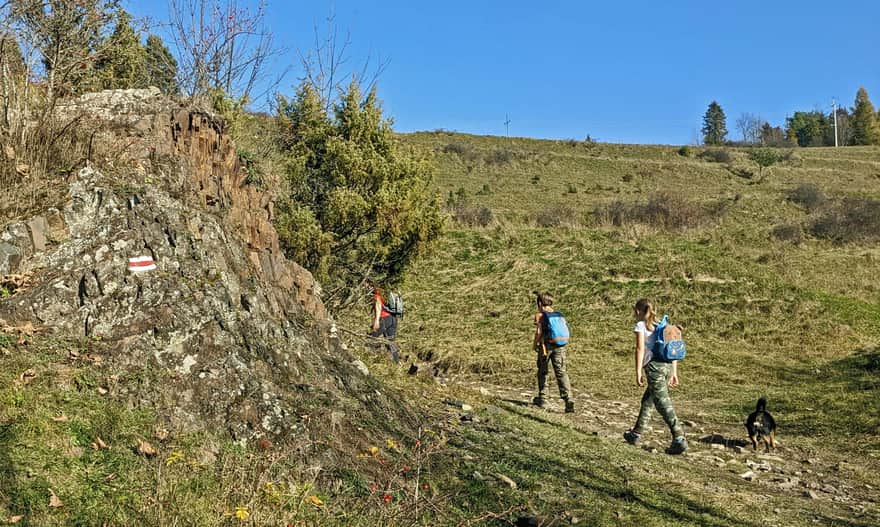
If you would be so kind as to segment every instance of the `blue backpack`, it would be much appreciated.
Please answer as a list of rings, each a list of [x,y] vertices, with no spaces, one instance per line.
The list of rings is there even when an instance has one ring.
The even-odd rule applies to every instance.
[[[684,359],[686,354],[686,349],[682,334],[680,327],[669,323],[667,315],[664,315],[661,321],[655,325],[654,333],[655,335],[655,340],[652,352],[652,358],[661,362],[669,362],[678,361]]]
[[[566,320],[562,314],[556,310],[552,312],[544,312],[543,316],[545,335],[545,341],[549,344],[559,347],[567,345],[570,340],[570,332]]]

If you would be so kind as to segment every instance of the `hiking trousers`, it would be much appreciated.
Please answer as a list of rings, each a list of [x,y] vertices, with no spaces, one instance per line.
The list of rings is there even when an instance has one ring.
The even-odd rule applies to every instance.
[[[677,417],[669,395],[668,382],[672,373],[672,363],[659,362],[651,360],[644,368],[647,384],[647,388],[641,400],[641,406],[637,421],[633,431],[639,434],[643,433],[649,425],[654,407],[656,408],[671,431],[673,439],[684,436],[683,428]]]
[[[548,347],[548,353],[545,357],[541,350],[537,350],[537,363],[538,371],[537,375],[538,387],[538,397],[542,399],[546,399],[546,382],[549,371],[549,365],[552,364],[558,387],[561,398],[566,401],[573,400],[573,396],[570,381],[565,366],[565,348],[561,347],[553,348]]]
[[[378,330],[370,332],[370,336],[375,338],[378,337],[383,337],[387,339],[386,348],[393,362],[399,362],[399,349],[395,341],[398,325],[397,317],[392,315],[393,316],[382,317],[380,318]]]

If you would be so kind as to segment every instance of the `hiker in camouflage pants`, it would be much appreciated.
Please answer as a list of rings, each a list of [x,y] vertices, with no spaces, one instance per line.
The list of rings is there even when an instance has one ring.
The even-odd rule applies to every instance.
[[[653,406],[660,413],[671,432],[673,440],[666,452],[670,454],[683,454],[688,448],[682,425],[678,419],[669,395],[669,389],[678,386],[679,381],[676,361],[668,362],[653,356],[653,348],[657,338],[655,334],[657,319],[653,304],[645,298],[638,300],[632,309],[636,323],[634,331],[636,337],[635,358],[636,382],[638,386],[644,386],[647,379],[647,388],[641,400],[640,412],[635,425],[632,429],[624,433],[624,439],[629,443],[635,445],[641,441],[641,436],[649,425]]]
[[[672,374],[674,364],[652,361],[645,366],[644,371],[647,381],[647,388],[641,400],[641,406],[637,421],[632,431],[639,434],[648,428],[654,407],[659,412],[672,433],[673,438],[684,437],[684,431],[681,424],[678,420],[669,395],[668,385]]]

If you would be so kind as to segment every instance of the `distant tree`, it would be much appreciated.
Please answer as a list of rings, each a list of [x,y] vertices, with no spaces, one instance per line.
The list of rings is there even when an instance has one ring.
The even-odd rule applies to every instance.
[[[53,0],[12,0],[4,5],[9,5],[9,24],[19,37],[19,42],[26,56],[32,50],[38,52],[42,60],[43,71],[35,72],[44,79],[47,99],[52,102],[60,94],[73,94],[85,92],[96,87],[94,64],[105,56],[104,45],[107,35],[113,26],[113,20],[119,8],[119,0]],[[53,107],[51,103],[47,107],[47,111]]]
[[[760,143],[761,138],[761,128],[764,121],[757,115],[749,113],[742,113],[736,122],[736,126],[740,133],[744,142],[754,144]]]
[[[4,135],[4,132],[8,130],[10,123],[10,113],[14,112],[14,104],[24,86],[27,82],[27,67],[16,37],[11,33],[0,33],[0,136]]]
[[[751,149],[749,153],[749,158],[759,166],[759,182],[763,180],[764,177],[763,170],[777,163],[780,159],[779,153],[775,149],[766,147]]]
[[[810,147],[827,145],[826,141],[828,136],[830,122],[829,117],[822,112],[817,110],[810,112],[796,112],[790,117],[786,119],[786,135],[789,140],[801,147]]]
[[[140,36],[131,23],[131,15],[119,7],[116,12],[116,24],[112,33],[101,46],[104,51],[95,63],[94,68],[97,74],[97,83],[101,89],[120,89],[141,88],[146,86],[146,78],[144,74],[146,59],[145,49],[140,42]]]
[[[176,94],[180,91],[177,82],[177,62],[172,54],[159,36],[153,35],[149,35],[146,40],[145,53],[145,74],[146,78],[145,83],[148,86],[155,86],[161,90],[164,94]]]
[[[851,133],[852,145],[865,145],[880,144],[880,126],[872,104],[864,87],[860,87],[855,98],[855,105],[852,110],[852,116],[850,121]]]
[[[726,122],[726,118],[723,109],[716,101],[712,101],[703,117],[703,126],[701,130],[703,137],[703,142],[708,145],[716,145],[723,144],[726,140],[727,133]]]
[[[325,302],[332,307],[346,304],[358,291],[358,284],[367,278],[382,282],[396,282],[413,258],[422,253],[441,232],[443,221],[439,202],[431,186],[431,169],[428,161],[398,148],[389,121],[384,117],[374,88],[364,97],[355,78],[328,112],[318,89],[307,80],[301,84],[294,99],[278,98],[277,143],[286,156],[286,195],[279,203],[276,225],[286,254],[312,271],[325,287]]]
[[[852,132],[851,127],[851,115],[847,109],[848,108],[837,108],[837,131],[838,145],[843,146],[852,144],[851,136]],[[831,133],[828,143],[830,145],[834,145],[834,134],[833,129],[834,123],[832,114]]]
[[[243,0],[169,0],[171,34],[177,49],[180,73],[179,80],[186,96],[205,99],[212,97],[217,88],[236,100],[251,100],[255,86],[265,72],[267,61],[279,51],[273,47],[272,35],[265,21],[265,0],[260,0],[248,7]]]
[[[785,131],[780,127],[773,127],[768,122],[764,122],[761,128],[760,135],[760,143],[765,146],[782,147],[791,145],[792,143],[786,139]]]

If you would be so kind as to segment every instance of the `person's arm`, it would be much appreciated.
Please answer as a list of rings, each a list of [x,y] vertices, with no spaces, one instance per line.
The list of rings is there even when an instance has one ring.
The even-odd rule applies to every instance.
[[[372,331],[378,331],[380,323],[381,312],[383,308],[381,300],[379,295],[374,295],[374,302],[373,311],[374,315],[373,318]]]
[[[640,331],[635,331],[635,338],[636,342],[635,357],[636,381],[638,386],[644,386],[643,372],[642,365],[645,355],[645,337],[644,333]]]
[[[535,324],[535,332],[533,342],[533,349],[536,351],[540,350],[543,355],[547,355],[546,345],[543,338],[542,331],[542,326],[541,321],[542,313],[536,313],[534,318]]]
[[[677,373],[677,365],[678,361],[672,361],[672,373],[668,385],[670,387],[675,387],[679,385],[679,381]]]

